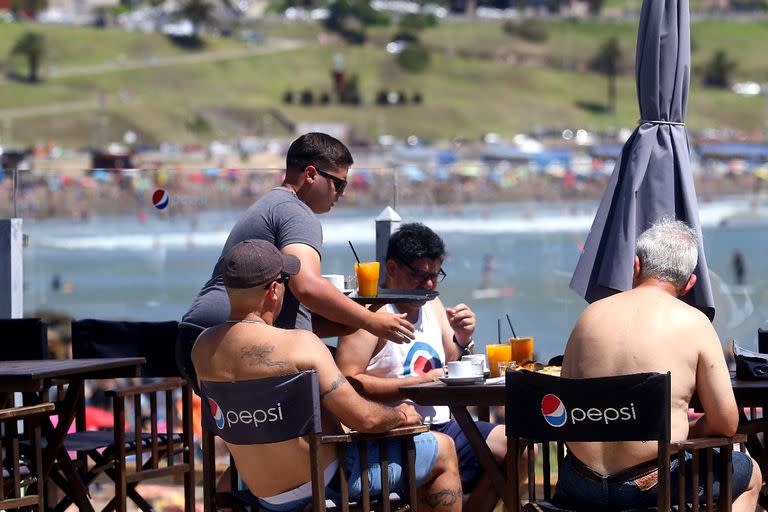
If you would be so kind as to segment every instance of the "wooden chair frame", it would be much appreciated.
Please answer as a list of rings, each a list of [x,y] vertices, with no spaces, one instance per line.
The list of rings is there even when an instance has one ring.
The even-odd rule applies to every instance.
[[[338,510],[345,512],[356,511],[418,511],[415,477],[415,447],[412,436],[429,431],[429,427],[424,425],[395,428],[385,433],[375,434],[366,434],[357,432],[335,435],[309,434],[311,468],[313,491],[312,511],[319,512]],[[339,468],[340,504],[333,506],[327,506],[323,470],[318,463],[317,455],[321,444],[355,444],[360,451],[361,467],[368,467],[366,443],[372,440],[379,442],[380,461],[382,474],[387,473],[386,440],[395,437],[404,437],[403,458],[406,464],[408,486],[406,495],[395,501],[390,500],[389,479],[382,479],[382,494],[380,500],[375,500],[370,496],[368,474],[364,470],[361,474],[363,493],[359,502],[350,502],[347,485],[349,476],[342,464]],[[215,442],[215,434],[205,429],[203,435],[203,476],[204,510],[213,511],[228,508],[243,510],[245,506],[251,504],[240,501],[230,493],[216,491]],[[234,462],[230,456],[231,477],[230,488],[236,488],[238,478]]]
[[[130,425],[133,429],[115,428],[110,431],[85,432],[85,410],[81,407],[76,418],[76,432],[67,436],[65,443],[69,450],[76,451],[82,480],[88,485],[102,474],[106,474],[115,483],[115,495],[103,509],[126,512],[128,498],[144,511],[153,511],[152,505],[141,496],[136,487],[144,480],[183,475],[185,512],[193,512],[195,505],[193,414],[192,409],[192,388],[185,379],[175,376],[143,378],[137,383],[112,387],[106,394],[112,399],[113,423],[116,427]],[[181,393],[181,433],[175,432],[175,398]],[[165,405],[166,429],[161,432],[159,428],[158,411],[161,396]],[[67,488],[66,480],[52,471],[52,480],[66,492]],[[144,401],[149,404],[149,425],[145,426],[141,405]],[[167,340],[170,358],[175,351],[176,336]],[[58,505],[57,510],[65,510],[72,502],[66,496]],[[150,357],[150,354],[142,354],[137,343],[136,352],[124,355]],[[129,465],[126,459],[131,456],[135,457],[135,463]],[[99,354],[86,354],[90,357]]]
[[[0,462],[2,462],[3,474],[2,485],[0,485],[0,510],[26,508],[42,511],[44,504],[42,466],[41,429],[40,422],[44,416],[53,411],[54,406],[51,402],[37,405],[9,408],[0,410],[0,422],[2,426],[2,439],[0,443]],[[21,458],[21,444],[17,425],[19,421],[23,421],[31,443],[31,471],[27,476],[22,475]],[[22,497],[22,490],[33,489],[32,493]],[[7,470],[8,476],[4,476]]]
[[[203,472],[204,504],[205,511],[214,511],[221,507],[240,509],[242,505],[253,505],[252,500],[246,503],[245,498],[232,492],[217,492],[215,461],[215,437],[220,436],[229,442],[239,444],[271,443],[301,436],[308,439],[312,488],[312,511],[341,510],[387,511],[398,510],[417,510],[417,491],[415,477],[415,450],[414,435],[429,431],[428,425],[421,425],[396,428],[384,433],[369,434],[356,432],[328,435],[322,434],[320,418],[321,409],[316,372],[312,370],[283,376],[240,382],[202,382]],[[382,478],[382,496],[376,500],[370,495],[368,470],[361,471],[362,495],[357,502],[351,504],[348,488],[349,475],[342,459],[337,472],[340,496],[337,504],[327,507],[325,490],[327,483],[319,459],[320,448],[323,444],[354,445],[360,454],[360,468],[368,468],[367,445],[371,441],[379,443],[379,459],[382,475],[388,474],[387,441],[393,438],[403,438],[403,474],[407,481],[403,495],[392,501],[388,478]],[[290,402],[290,410],[296,413],[290,419],[286,418],[285,430],[251,432],[223,426],[214,422],[214,411],[206,406],[210,401],[218,409],[235,410],[274,399],[275,394],[282,397],[284,409]],[[230,455],[231,478],[229,489],[237,490],[237,472]]]
[[[698,468],[702,450],[706,465],[705,482],[705,511],[714,512],[713,488],[714,448],[720,448],[718,460],[721,469],[720,496],[718,508],[721,512],[730,512],[732,503],[732,457],[733,445],[746,442],[746,436],[739,433],[732,437],[722,437],[700,438],[674,442],[659,439],[657,454],[658,480],[657,508],[644,509],[640,508],[632,510],[655,510],[659,512],[671,512],[673,503],[671,493],[671,457],[676,454],[679,464],[677,474],[679,494],[674,504],[681,511],[687,510],[685,491],[685,451],[693,452],[692,468]],[[558,469],[562,465],[566,451],[565,441],[544,441],[525,439],[513,436],[508,436],[507,454],[522,454],[523,450],[527,450],[528,460],[528,502],[521,508],[520,485],[520,477],[517,457],[507,457],[506,468],[509,481],[508,486],[508,502],[514,504],[514,512],[531,511],[567,512],[572,510],[551,502],[554,488],[551,481],[551,452],[554,445]],[[539,455],[542,459],[544,477],[542,501],[537,501],[536,492],[534,444],[540,444]],[[670,398],[670,377],[667,373],[666,389],[663,402],[667,419],[671,413]],[[695,469],[690,477],[694,496],[698,495],[699,481],[699,471]],[[701,509],[698,500],[694,499],[691,508],[693,512],[697,512]]]

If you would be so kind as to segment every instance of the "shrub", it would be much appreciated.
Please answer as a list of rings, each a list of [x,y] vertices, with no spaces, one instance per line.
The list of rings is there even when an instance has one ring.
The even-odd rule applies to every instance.
[[[314,96],[311,90],[310,89],[306,89],[301,92],[300,99],[300,103],[303,105],[312,105],[314,102]]]
[[[503,24],[503,29],[507,34],[514,35],[528,41],[538,43],[547,41],[548,37],[548,32],[544,23],[537,19],[530,18],[520,21],[508,21]]]
[[[421,93],[417,91],[413,95],[411,100],[413,104],[420,105],[423,101],[423,97]]]
[[[405,48],[397,57],[397,61],[401,68],[407,71],[416,73],[424,71],[428,68],[430,61],[430,56],[428,50],[420,44],[408,44]]]
[[[417,32],[429,27],[433,27],[437,25],[437,17],[433,14],[429,14],[407,13],[400,19],[399,26],[400,30],[408,32]]]
[[[294,94],[292,90],[286,90],[283,95],[283,103],[286,104],[290,104],[294,103]]]
[[[322,105],[328,105],[330,102],[331,98],[329,93],[325,91],[320,94],[318,102]]]
[[[720,49],[715,51],[709,61],[704,64],[703,75],[703,82],[706,86],[721,88],[727,88],[731,81],[731,77],[733,72],[737,66],[736,62],[730,59],[725,50]]]
[[[375,103],[378,105],[384,106],[388,105],[388,92],[386,89],[382,89],[377,92]]]

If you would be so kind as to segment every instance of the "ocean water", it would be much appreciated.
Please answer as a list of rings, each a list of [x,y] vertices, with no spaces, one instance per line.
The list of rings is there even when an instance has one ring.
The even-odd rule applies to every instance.
[[[238,211],[202,211],[193,220],[177,216],[117,217],[94,216],[86,223],[76,223],[69,219],[25,220],[24,229],[30,240],[24,254],[25,292],[25,314],[30,316],[41,311],[53,311],[81,318],[152,320],[179,319],[209,275]],[[535,337],[535,350],[541,361],[562,352],[572,325],[587,304],[567,287],[597,206],[597,201],[547,204],[535,203],[488,205],[466,205],[461,209],[403,207],[398,210],[404,222],[422,221],[443,236],[450,254],[443,267],[448,276],[438,289],[446,306],[464,302],[476,312],[478,325],[475,336],[479,349],[497,340],[497,319],[502,319],[501,338],[511,335],[505,317],[508,313],[518,334]],[[768,321],[768,259],[768,223],[767,206],[749,197],[702,203],[700,213],[717,308],[714,325],[723,342],[731,337],[747,347],[756,347],[756,330]],[[320,217],[325,235],[322,273],[352,274],[354,260],[346,241],[351,239],[362,258],[374,258],[375,218],[382,209],[343,207]],[[475,291],[481,287],[484,256],[492,255],[496,263],[492,283],[500,290],[495,298]],[[746,265],[746,286],[737,286],[731,262],[734,251],[741,251]]]

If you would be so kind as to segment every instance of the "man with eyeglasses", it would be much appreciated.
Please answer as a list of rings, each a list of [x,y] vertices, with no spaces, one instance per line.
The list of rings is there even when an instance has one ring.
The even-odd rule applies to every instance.
[[[408,320],[415,325],[414,340],[411,344],[397,344],[362,330],[340,338],[336,356],[337,365],[362,394],[370,399],[391,404],[411,402],[400,397],[399,387],[434,381],[444,374],[445,362],[459,359],[472,348],[476,319],[474,312],[464,303],[447,309],[438,297],[431,301],[386,305],[387,310],[392,313],[405,313]],[[447,275],[441,267],[446,254],[444,243],[436,233],[422,223],[406,223],[389,238],[387,253],[385,288],[434,290]],[[486,479],[479,485],[482,469],[480,463],[460,427],[452,420],[448,406],[423,406],[415,404],[416,408],[433,430],[450,435],[454,440],[458,454],[463,490],[472,493],[464,510],[479,510],[496,499]],[[506,438],[503,426],[484,422],[476,422],[478,427],[498,462],[503,462],[506,452]]]
[[[177,364],[181,372],[191,383],[196,383],[190,353],[196,338],[203,329],[226,322],[230,314],[230,305],[223,282],[223,256],[239,242],[250,239],[264,240],[276,246],[283,254],[295,256],[301,261],[301,271],[288,282],[283,305],[274,326],[286,329],[306,329],[323,338],[364,329],[382,338],[405,342],[413,338],[413,325],[400,314],[381,311],[375,312],[349,299],[321,275],[322,227],[316,215],[328,212],[345,191],[348,172],[353,160],[348,148],[335,138],[323,133],[308,133],[293,141],[287,153],[285,178],[282,185],[267,192],[244,212],[231,230],[210,278],[201,290],[181,322],[176,345]]]

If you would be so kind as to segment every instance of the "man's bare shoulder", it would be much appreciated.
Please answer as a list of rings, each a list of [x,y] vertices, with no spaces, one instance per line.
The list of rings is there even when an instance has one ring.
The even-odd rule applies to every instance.
[[[611,316],[622,307],[621,303],[623,302],[619,297],[620,293],[596,301],[588,305],[579,317],[574,327],[574,331],[590,327],[596,323],[600,323],[605,316]]]

